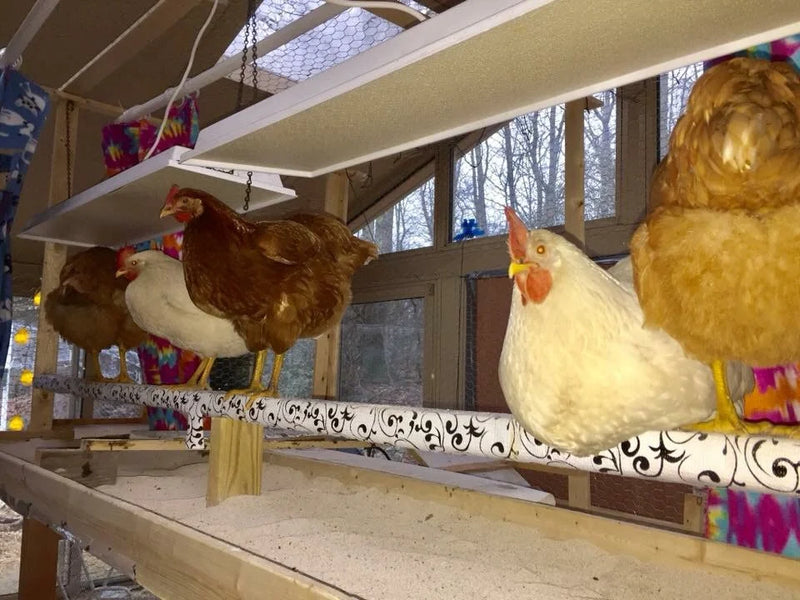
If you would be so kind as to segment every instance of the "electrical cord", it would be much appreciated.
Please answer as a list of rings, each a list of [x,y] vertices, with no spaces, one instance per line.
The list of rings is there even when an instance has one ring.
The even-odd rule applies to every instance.
[[[324,0],[327,2],[335,5],[347,7],[370,8],[377,8],[401,11],[406,13],[412,16],[421,22],[427,20],[427,16],[411,7],[401,3],[385,0]]]
[[[193,65],[197,49],[202,38],[216,11],[220,0],[215,0],[207,18],[198,33],[193,44],[187,66],[180,81],[169,100],[165,109],[164,116],[158,130],[155,141],[146,154],[143,160],[147,159],[152,155],[159,143],[168,120],[170,110],[173,103],[181,91],[187,79]]]

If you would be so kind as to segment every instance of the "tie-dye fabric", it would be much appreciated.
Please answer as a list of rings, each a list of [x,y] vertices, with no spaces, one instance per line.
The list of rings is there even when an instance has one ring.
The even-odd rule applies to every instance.
[[[144,118],[137,121],[107,124],[102,131],[102,146],[107,175],[112,176],[141,162],[156,139],[158,128]],[[168,120],[154,155],[176,145],[193,148],[199,134],[199,119],[196,94],[191,94],[172,106],[170,110]]]
[[[789,63],[800,73],[800,34],[781,39],[747,48],[739,52],[714,59],[705,63],[705,67],[707,68],[735,57],[748,57],[774,61],[784,61]]]

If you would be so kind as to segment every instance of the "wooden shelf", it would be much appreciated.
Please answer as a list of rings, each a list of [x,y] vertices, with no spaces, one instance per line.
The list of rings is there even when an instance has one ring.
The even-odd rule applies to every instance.
[[[196,187],[207,191],[241,212],[244,195],[245,177],[206,168],[180,164],[177,159],[189,149],[182,147],[173,147],[50,208],[32,218],[18,237],[81,246],[104,245],[114,247],[156,238],[181,229],[174,219],[159,219],[159,212],[171,184]],[[292,190],[281,186],[279,175],[256,174],[253,179],[250,206],[250,212],[296,197]]]
[[[181,157],[188,164],[212,164],[306,176],[315,176],[491,125],[525,113],[654,76],[671,69],[800,32],[800,1],[774,0],[765,4],[746,0],[591,0],[469,0],[343,63],[202,130],[196,148]]]

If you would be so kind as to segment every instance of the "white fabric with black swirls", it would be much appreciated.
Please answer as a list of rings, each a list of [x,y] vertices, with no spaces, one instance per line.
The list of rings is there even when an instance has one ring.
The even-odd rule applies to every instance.
[[[706,487],[726,487],[800,495],[800,441],[796,440],[673,431],[645,433],[609,450],[590,457],[577,457],[556,450],[533,439],[510,415],[312,400],[259,398],[245,416],[246,395],[234,396],[228,403],[223,392],[176,390],[158,386],[94,383],[53,375],[39,375],[33,385],[55,392],[76,394],[84,397],[170,408],[186,414],[188,420],[187,447],[197,450],[204,447],[202,420],[204,415],[227,416],[272,427],[288,428],[310,433],[429,451],[439,451],[527,462]]]

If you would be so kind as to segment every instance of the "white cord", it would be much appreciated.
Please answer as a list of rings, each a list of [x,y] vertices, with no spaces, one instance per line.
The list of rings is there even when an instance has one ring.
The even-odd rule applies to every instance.
[[[166,106],[164,116],[158,130],[155,141],[146,154],[143,160],[148,159],[153,153],[160,141],[165,127],[167,123],[171,107],[184,85],[194,62],[195,56],[199,43],[202,38],[216,11],[219,0],[214,0],[211,10],[195,39],[186,68],[180,81],[175,89]]]
[[[388,0],[324,0],[331,4],[347,7],[372,8],[382,8],[404,12],[414,17],[421,22],[427,20],[427,16],[411,7],[401,3]]]

